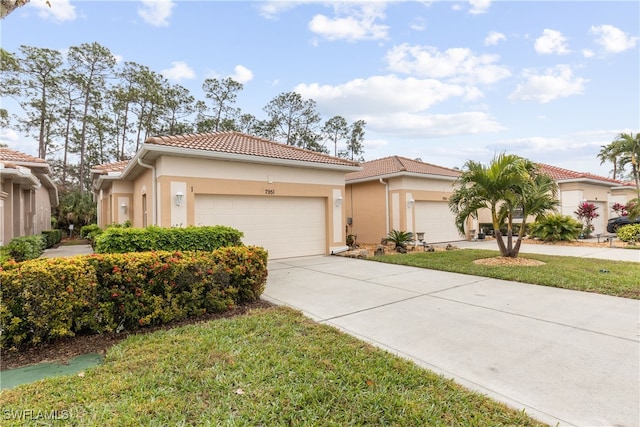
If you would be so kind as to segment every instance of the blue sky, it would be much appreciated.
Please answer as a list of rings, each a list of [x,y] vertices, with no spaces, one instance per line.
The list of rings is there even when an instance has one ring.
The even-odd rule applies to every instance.
[[[51,8],[41,0],[34,0],[11,14],[0,23],[1,47],[15,53],[21,44],[63,50],[79,44],[97,42],[110,49],[119,60],[137,62],[190,89],[195,98],[204,99],[201,88],[204,79],[233,77],[244,85],[236,106],[260,119],[266,118],[261,108],[280,93],[295,91],[314,100],[325,120],[338,114],[350,121],[366,120],[365,160],[371,160],[396,154],[448,167],[461,167],[467,159],[487,162],[500,151],[522,155],[534,161],[607,176],[612,165],[601,165],[596,154],[620,132],[640,132],[640,2],[634,1],[422,1],[315,2],[183,1],[90,1],[50,0]],[[30,154],[37,154],[37,145],[9,128],[0,135],[4,142]]]

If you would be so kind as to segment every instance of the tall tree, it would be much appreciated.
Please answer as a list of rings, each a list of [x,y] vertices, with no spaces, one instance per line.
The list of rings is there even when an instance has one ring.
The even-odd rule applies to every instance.
[[[363,155],[364,153],[363,142],[365,133],[364,128],[367,123],[363,120],[358,120],[350,126],[350,132],[346,150],[339,153],[339,157],[341,157],[360,162],[364,161]]]
[[[39,141],[38,157],[45,159],[47,153],[53,126],[59,119],[59,112],[56,107],[60,93],[59,86],[62,75],[63,58],[59,51],[45,48],[32,47],[23,45],[19,49],[21,54],[19,58],[20,72],[21,106],[27,115],[19,121],[20,128],[27,133],[34,131],[33,137]]]
[[[105,47],[95,42],[91,44],[84,43],[79,46],[74,46],[70,48],[68,56],[69,68],[73,71],[72,80],[81,91],[83,100],[81,118],[81,126],[78,138],[79,156],[80,194],[85,190],[84,185],[85,175],[88,168],[85,160],[87,128],[90,110],[92,103],[99,103],[101,99],[101,94],[106,92],[106,79],[112,75],[116,60],[112,53]]]
[[[138,151],[143,141],[150,135],[158,132],[160,119],[164,107],[163,90],[168,86],[168,82],[159,74],[143,66],[136,78],[136,95],[133,105],[133,110],[137,117],[137,123],[135,151]]]
[[[317,144],[321,137],[318,127],[321,120],[320,116],[316,110],[316,103],[312,100],[304,100],[300,94],[293,92],[289,92],[280,94],[268,103],[263,110],[268,114],[268,119],[263,127],[273,133],[274,139],[279,140],[288,145],[297,146],[304,148],[325,148]]]
[[[495,156],[488,166],[471,160],[467,161],[456,183],[457,188],[449,199],[449,207],[456,216],[456,225],[461,234],[464,234],[467,222],[470,217],[476,217],[479,210],[486,209],[490,211],[496,239],[501,255],[505,257],[517,257],[525,230],[524,223],[529,216],[539,216],[555,208],[558,202],[556,183],[548,176],[540,173],[534,163],[518,156],[501,153]],[[516,212],[522,210],[523,223],[520,227],[517,241],[514,246],[513,238],[514,220]],[[506,227],[506,243],[501,231]]]
[[[341,143],[347,139],[349,135],[349,127],[346,120],[341,116],[335,116],[326,121],[322,129],[322,132],[326,140],[332,142],[334,147],[334,156],[338,156],[338,144]]]
[[[0,47],[0,80],[3,84],[0,84],[0,97],[8,96],[17,97],[20,93],[20,83],[19,78],[20,68],[18,60],[15,55]],[[8,126],[9,122],[9,114],[7,110],[0,107],[0,119],[2,122],[2,127]]]
[[[60,103],[61,115],[61,129],[60,136],[63,146],[63,155],[61,167],[58,169],[61,183],[63,188],[66,187],[69,168],[68,162],[69,154],[71,150],[73,126],[79,114],[78,110],[79,104],[82,98],[82,93],[73,82],[71,74],[67,71],[63,76],[60,87],[60,95],[61,99]]]
[[[164,110],[160,132],[171,135],[189,133],[193,131],[192,125],[183,120],[192,115],[195,111],[195,101],[194,97],[190,95],[189,90],[180,85],[173,85],[165,88],[163,93],[164,105]]]
[[[214,78],[205,80],[202,87],[206,98],[212,100],[212,107],[211,105],[213,124],[213,130],[216,131],[222,130],[223,122],[228,118],[233,115],[234,111],[233,106],[237,99],[237,95],[243,88],[242,84],[230,78],[220,80]],[[228,129],[229,125],[227,122],[226,126]]]

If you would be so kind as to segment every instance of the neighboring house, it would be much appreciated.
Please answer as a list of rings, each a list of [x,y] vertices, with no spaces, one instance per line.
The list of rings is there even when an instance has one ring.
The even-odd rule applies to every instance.
[[[460,175],[459,171],[397,156],[392,156],[363,163],[361,171],[349,173],[346,177],[347,234],[357,235],[357,243],[378,243],[392,230],[408,231],[415,233],[424,232],[424,242],[433,243],[456,241],[462,239],[455,226],[455,217],[449,209],[448,200],[454,189],[453,184]]]
[[[51,223],[52,207],[58,206],[58,196],[57,189],[50,176],[51,170],[46,160],[31,156],[9,148],[0,147],[0,246],[7,244],[16,237],[40,234],[42,231],[51,230]]]
[[[545,164],[538,164],[541,172],[545,173],[555,180],[558,185],[558,195],[559,205],[557,209],[560,214],[577,218],[575,212],[581,203],[586,202],[593,203],[597,208],[598,217],[591,222],[594,227],[593,234],[605,233],[608,219],[617,216],[610,208],[617,202],[623,205],[636,196],[635,187],[631,184],[627,184],[617,180],[589,173],[577,172]],[[488,211],[481,211],[477,223],[484,224],[491,223],[491,218]]]
[[[244,232],[244,244],[264,246],[269,252],[270,258],[277,258],[334,253],[345,250],[345,217],[343,201],[345,197],[345,174],[361,169],[358,163],[236,132],[218,132],[212,133],[148,138],[131,161],[97,166],[92,171],[98,211],[98,224],[103,227],[109,224],[130,221],[135,228],[153,225],[176,227],[210,225],[227,225]]]
[[[541,171],[551,176],[558,183],[558,197],[560,202],[559,211],[564,215],[576,217],[575,212],[580,204],[585,201],[594,204],[598,209],[599,216],[593,220],[594,234],[606,232],[606,225],[609,218],[617,216],[610,208],[617,202],[625,204],[635,196],[635,187],[617,180],[588,173],[577,172],[544,164],[539,164]]]

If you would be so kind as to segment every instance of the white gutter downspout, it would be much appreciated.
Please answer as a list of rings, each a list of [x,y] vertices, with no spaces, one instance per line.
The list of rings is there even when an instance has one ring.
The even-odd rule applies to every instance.
[[[152,225],[157,225],[157,221],[156,208],[158,202],[157,195],[156,171],[155,166],[144,163],[142,161],[139,157],[137,161],[140,166],[147,168],[152,170],[152,192],[153,196],[152,213]]]
[[[379,178],[379,182],[382,184],[386,186],[385,191],[385,218],[386,232],[385,236],[389,235],[389,195],[388,182],[384,182],[382,178]]]

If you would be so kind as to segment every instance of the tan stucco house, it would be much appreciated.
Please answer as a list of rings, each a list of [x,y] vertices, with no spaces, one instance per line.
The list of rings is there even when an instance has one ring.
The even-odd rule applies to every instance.
[[[214,133],[156,137],[149,138],[130,161],[97,166],[92,170],[94,191],[98,209],[98,224],[103,227],[111,223],[122,223],[129,221],[136,227],[155,225],[166,227],[181,227],[193,225],[227,225],[244,232],[244,244],[264,246],[269,252],[270,258],[284,258],[294,256],[329,254],[345,250],[345,174],[360,170],[359,163],[278,143],[238,132],[216,132]]]
[[[456,170],[398,156],[392,156],[363,163],[361,171],[352,172],[346,175],[346,191],[347,233],[356,235],[359,243],[379,243],[392,230],[408,231],[415,234],[424,232],[424,242],[429,243],[456,241],[462,239],[455,226],[455,217],[449,209],[448,200],[454,189],[453,184],[461,173]]]
[[[540,164],[541,171],[551,176],[558,183],[558,196],[560,203],[559,211],[563,214],[575,217],[574,213],[580,204],[585,201],[594,204],[598,209],[599,217],[593,220],[594,234],[606,232],[607,221],[611,218],[617,216],[610,208],[617,202],[624,204],[635,197],[635,187],[614,179],[600,176],[586,172],[577,172],[544,164]]]
[[[44,231],[51,229],[51,221],[52,207],[58,206],[58,196],[57,189],[50,176],[51,170],[46,160],[42,159],[5,147],[0,147],[0,246],[5,245],[16,237],[40,234]]]
[[[620,181],[586,172],[577,172],[545,164],[538,164],[541,172],[545,173],[555,180],[558,186],[559,213],[576,218],[575,212],[580,204],[586,201],[595,205],[599,216],[592,221],[594,228],[593,234],[606,233],[606,223],[611,218],[617,216],[611,208],[617,202],[623,204],[636,197],[635,188],[632,184],[624,183]],[[476,226],[481,228],[483,224],[491,223],[490,213],[486,211],[481,211]],[[533,221],[532,217],[527,221]]]

